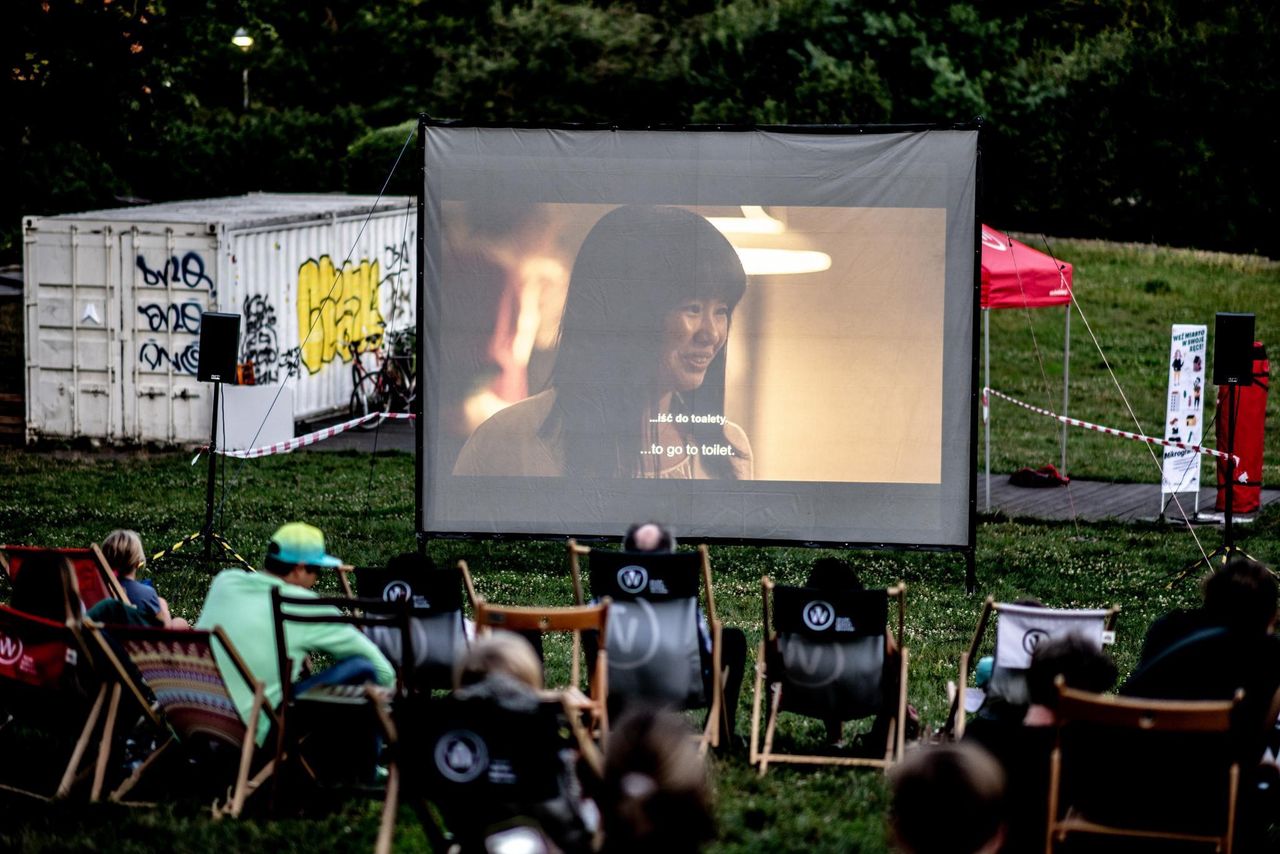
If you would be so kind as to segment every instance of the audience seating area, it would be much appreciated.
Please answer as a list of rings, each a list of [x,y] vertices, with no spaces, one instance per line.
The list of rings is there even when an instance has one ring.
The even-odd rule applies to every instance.
[[[337,568],[338,597],[293,596],[287,583],[270,594],[278,673],[292,675],[298,668],[286,640],[295,625],[323,623],[355,626],[374,643],[396,670],[396,685],[283,681],[283,698],[276,707],[223,629],[193,630],[96,625],[72,605],[76,583],[84,605],[125,594],[99,549],[0,548],[0,566],[11,580],[32,571],[34,554],[67,558],[63,615],[34,615],[0,604],[0,739],[20,726],[44,730],[54,750],[7,772],[1,788],[26,795],[133,803],[132,793],[163,798],[174,755],[209,769],[207,783],[221,788],[214,816],[281,812],[302,791],[335,786],[371,794],[383,803],[376,852],[391,851],[399,802],[417,806],[434,845],[481,851],[489,834],[525,827],[534,838],[595,850],[600,831],[571,807],[601,787],[613,719],[635,709],[707,710],[695,745],[736,751],[721,648],[724,627],[717,612],[710,549],[648,554],[587,548],[569,541],[566,572],[575,601],[517,605],[492,602],[478,594],[466,562],[442,570],[406,555],[388,567]],[[986,599],[971,643],[960,656],[945,725],[922,742],[959,742],[971,714],[1005,738],[1043,712],[1048,736],[1040,825],[1046,852],[1083,835],[1190,841],[1228,852],[1239,839],[1239,807],[1257,773],[1238,745],[1263,741],[1260,733],[1242,733],[1241,698],[1161,699],[1111,696],[1078,689],[1067,671],[1057,674],[1056,695],[1046,700],[1032,683],[1039,651],[1078,643],[1098,657],[1112,639],[1118,608],[1062,609]],[[776,763],[892,769],[930,744],[908,744],[909,657],[905,584],[869,590],[792,586],[761,578],[762,637],[756,649],[747,759],[762,776]],[[523,634],[541,654],[543,634],[565,633],[570,650],[562,688],[530,690],[499,674],[479,687],[458,682],[463,662],[483,639],[500,630]],[[873,722],[861,739],[846,739],[848,720]],[[819,744],[804,717],[826,725],[827,741]],[[252,697],[246,720],[233,695],[242,688]],[[1280,689],[1266,706],[1270,728],[1280,707]]]

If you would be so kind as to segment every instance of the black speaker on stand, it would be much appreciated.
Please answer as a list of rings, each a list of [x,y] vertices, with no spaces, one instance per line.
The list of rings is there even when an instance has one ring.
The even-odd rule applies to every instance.
[[[1227,469],[1223,537],[1223,543],[1203,559],[1195,561],[1181,571],[1177,578],[1183,578],[1205,565],[1214,570],[1224,565],[1231,556],[1242,551],[1235,546],[1233,524],[1233,491],[1235,479],[1236,461],[1234,444],[1238,413],[1238,388],[1253,384],[1253,346],[1255,331],[1255,315],[1251,313],[1236,313],[1218,312],[1215,321],[1212,382],[1225,389],[1224,409],[1228,419],[1227,426],[1226,448],[1221,448],[1228,456],[1226,462]]]
[[[213,530],[217,453],[217,435],[220,405],[220,389],[224,382],[235,382],[241,318],[238,314],[206,312],[201,321],[197,378],[201,382],[211,382],[214,389],[209,450],[205,521],[200,535],[203,540],[203,554],[206,564],[211,561],[213,540],[217,537]]]

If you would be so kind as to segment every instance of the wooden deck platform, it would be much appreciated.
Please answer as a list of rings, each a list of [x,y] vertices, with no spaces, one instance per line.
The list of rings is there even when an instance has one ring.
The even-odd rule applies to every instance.
[[[1025,517],[1048,520],[1113,521],[1157,521],[1161,515],[1161,496],[1159,483],[1141,484],[1072,480],[1068,486],[1044,488],[1027,488],[1010,485],[1008,474],[993,473],[991,477],[990,511],[1002,513],[1010,517]],[[1215,515],[1216,487],[1201,489],[1199,499],[1200,520],[1208,525],[1220,520],[1221,513]],[[978,513],[987,512],[987,499],[984,475],[978,474]],[[1189,493],[1178,496],[1187,516],[1195,519],[1195,496]],[[1261,499],[1263,507],[1280,500],[1280,489],[1263,489]],[[1163,515],[1170,521],[1181,521],[1182,515],[1171,497]],[[1249,515],[1236,515],[1236,521],[1248,521]]]

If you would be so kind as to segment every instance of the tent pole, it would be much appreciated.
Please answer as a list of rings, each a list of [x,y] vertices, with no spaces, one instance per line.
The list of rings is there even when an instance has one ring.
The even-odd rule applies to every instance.
[[[1069,394],[1070,325],[1071,309],[1072,305],[1069,301],[1065,307],[1064,348],[1063,393],[1062,416],[1068,416]],[[1067,453],[1068,431],[1067,426],[1064,422],[1061,427],[1061,462],[1060,471],[1062,476],[1067,477]]]
[[[989,398],[984,390],[983,397],[984,430],[985,444],[985,498],[986,512],[991,512],[991,450],[990,423],[991,417],[989,403]],[[990,389],[989,317],[989,309],[983,308],[984,389]]]

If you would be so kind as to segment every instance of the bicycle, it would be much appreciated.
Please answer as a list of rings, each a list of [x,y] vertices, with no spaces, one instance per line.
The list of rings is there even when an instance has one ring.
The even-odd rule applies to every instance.
[[[411,412],[416,396],[416,380],[412,355],[397,354],[387,355],[383,349],[384,335],[376,334],[347,344],[351,356],[353,389],[349,407],[352,418],[361,417],[374,412]],[[358,425],[359,429],[369,430],[377,427],[383,419],[374,419]],[[375,367],[371,370],[366,368],[365,357],[372,354]],[[373,345],[361,353],[361,346],[367,343]]]

